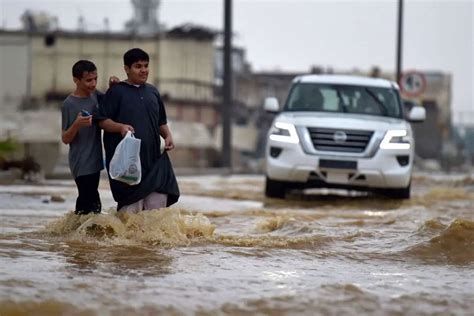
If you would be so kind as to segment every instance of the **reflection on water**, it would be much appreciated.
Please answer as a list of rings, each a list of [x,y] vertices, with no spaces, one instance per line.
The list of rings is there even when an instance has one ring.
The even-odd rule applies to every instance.
[[[426,176],[415,178],[414,197],[408,201],[399,201],[358,194],[343,194],[315,191],[305,195],[293,194],[286,200],[265,199],[262,194],[262,177],[206,178],[182,178],[184,193],[200,194],[200,198],[187,195],[177,207],[134,214],[120,214],[111,209],[99,215],[77,216],[67,209],[72,207],[74,194],[62,205],[36,204],[29,191],[21,200],[21,186],[12,187],[14,203],[8,196],[8,186],[0,189],[4,206],[0,205],[0,315],[94,315],[269,314],[283,315],[308,314],[469,314],[474,307],[474,214],[472,206],[474,201],[473,180],[430,178]],[[50,187],[38,191],[55,191]]]
[[[76,241],[69,241],[56,245],[52,245],[49,250],[56,252],[64,257],[68,265],[68,269],[73,275],[77,272],[84,273],[97,273],[98,270],[112,275],[147,276],[158,276],[168,273],[172,258],[157,250],[143,247],[131,246],[105,246],[92,243],[87,243]],[[105,271],[100,267],[106,267]]]

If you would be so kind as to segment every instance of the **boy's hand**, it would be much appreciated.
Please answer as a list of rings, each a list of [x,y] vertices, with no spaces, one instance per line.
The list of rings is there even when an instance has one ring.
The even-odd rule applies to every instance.
[[[83,127],[91,126],[92,124],[92,115],[86,116],[82,116],[81,112],[80,114],[79,112],[78,114],[75,121],[74,122],[75,125],[80,128]]]
[[[114,76],[110,76],[109,79],[109,88],[116,84],[120,82],[120,79],[118,77]]]
[[[164,148],[166,152],[167,151],[171,150],[175,148],[174,142],[171,135],[168,135],[165,139],[165,144]]]
[[[126,137],[125,136],[127,133],[129,131],[133,133],[134,133],[134,128],[130,125],[125,124],[121,124],[121,129],[120,134],[121,132],[122,137]]]

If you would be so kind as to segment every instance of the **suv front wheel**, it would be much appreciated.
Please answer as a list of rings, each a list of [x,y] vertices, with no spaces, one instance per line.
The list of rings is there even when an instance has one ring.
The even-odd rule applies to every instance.
[[[267,197],[274,198],[278,198],[282,199],[285,198],[286,188],[286,183],[281,181],[273,180],[272,180],[267,177],[266,178],[265,190],[265,194]]]
[[[390,198],[397,199],[410,199],[411,191],[411,184],[409,184],[408,187],[399,189],[385,189],[383,193],[386,196]]]

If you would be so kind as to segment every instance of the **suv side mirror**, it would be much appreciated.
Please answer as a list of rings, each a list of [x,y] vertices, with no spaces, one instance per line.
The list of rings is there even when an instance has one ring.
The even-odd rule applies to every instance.
[[[279,110],[279,103],[277,99],[273,97],[269,97],[265,99],[264,104],[264,110],[270,112],[278,112]]]
[[[426,111],[424,107],[420,106],[414,106],[410,111],[408,116],[408,120],[415,123],[418,122],[423,122],[426,118]]]

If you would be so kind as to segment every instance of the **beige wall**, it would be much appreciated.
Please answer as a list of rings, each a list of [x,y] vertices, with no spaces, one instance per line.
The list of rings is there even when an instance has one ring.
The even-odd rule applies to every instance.
[[[28,39],[26,35],[6,34],[0,34],[0,108],[2,112],[7,111],[14,111],[18,110],[27,92],[28,58]]]
[[[88,39],[74,38],[58,37],[54,46],[48,47],[44,45],[44,40],[43,36],[37,36],[33,38],[32,54],[33,58],[32,65],[33,66],[32,73],[33,82],[32,87],[32,95],[40,99],[43,98],[46,93],[50,91],[54,91],[64,93],[70,92],[74,87],[71,71],[72,66],[78,59],[88,59],[94,62],[98,69],[99,80],[98,89],[103,90],[106,88],[109,75],[115,75],[122,79],[125,79],[125,74],[123,68],[123,53],[128,49],[139,46],[150,53],[150,57],[153,61],[155,50],[152,43],[147,43],[128,40],[111,40],[87,38]],[[157,75],[152,65],[150,73],[150,79]]]
[[[107,80],[110,75],[115,75],[122,79],[126,78],[123,68],[123,53],[132,47],[139,47],[145,50],[150,56],[150,69],[149,82],[153,84],[159,84],[159,89],[162,94],[166,93],[174,98],[212,100],[213,96],[213,67],[214,49],[212,41],[197,41],[193,39],[160,39],[155,38],[134,40],[125,38],[94,38],[89,36],[85,38],[57,36],[55,46],[45,47],[43,35],[33,37],[32,54],[33,58],[32,65],[32,96],[43,99],[47,92],[69,93],[74,87],[71,72],[72,65],[79,59],[89,59],[95,63],[98,69],[99,80],[98,89],[105,90],[107,86]],[[199,84],[189,84],[195,82]]]
[[[208,107],[202,109],[201,116],[201,122],[208,126],[213,127],[217,126],[219,122],[220,117],[220,113],[214,108]]]
[[[187,105],[170,101],[171,102],[166,102],[166,107],[167,117],[176,121],[197,122],[202,123],[209,128],[213,128],[217,126],[220,118],[220,114],[217,108],[212,104],[201,103],[203,104],[196,103],[195,105]]]
[[[159,64],[160,90],[164,93],[168,94],[173,98],[179,98],[199,100],[213,100],[213,91],[212,87],[214,80],[214,48],[211,41],[199,41],[192,39],[178,39],[168,38],[162,40],[160,44]],[[181,82],[184,78],[187,82]],[[198,83],[193,85],[192,81]]]

